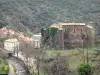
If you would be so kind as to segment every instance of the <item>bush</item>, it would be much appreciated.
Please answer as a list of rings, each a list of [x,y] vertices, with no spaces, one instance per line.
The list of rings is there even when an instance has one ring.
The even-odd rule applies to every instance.
[[[49,33],[52,38],[54,37],[54,36],[57,32],[58,28],[52,27],[49,28]]]
[[[93,72],[91,66],[88,64],[80,64],[78,68],[78,72],[79,74],[77,75],[93,75]]]
[[[4,70],[7,71],[8,71],[9,67],[8,69],[8,65],[6,65],[5,67],[4,65]]]

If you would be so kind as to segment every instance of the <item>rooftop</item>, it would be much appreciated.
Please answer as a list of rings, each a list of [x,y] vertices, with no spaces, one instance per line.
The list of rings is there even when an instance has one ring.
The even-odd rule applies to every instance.
[[[19,41],[15,38],[11,39],[8,39],[4,41],[6,42],[17,42]]]
[[[89,25],[87,25],[87,27],[92,29],[93,27]]]
[[[35,34],[31,37],[37,36],[41,36],[41,33],[36,33],[38,34]]]
[[[55,23],[50,26],[51,27],[55,27],[62,30],[63,26],[67,25],[65,26],[70,25],[70,26],[73,25],[71,26],[75,25],[77,26],[78,25],[83,26],[87,25],[84,23]]]
[[[87,25],[84,23],[56,23],[52,25],[61,25],[59,26],[68,25]]]
[[[84,23],[58,23],[58,25],[87,25]]]

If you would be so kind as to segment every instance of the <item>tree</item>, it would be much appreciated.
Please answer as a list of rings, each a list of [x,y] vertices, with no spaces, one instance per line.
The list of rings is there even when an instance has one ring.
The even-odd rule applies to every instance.
[[[69,74],[68,61],[67,62],[66,57],[58,56],[54,57],[48,58],[50,57],[42,59],[42,60],[41,64],[42,62],[41,69],[44,70],[45,74],[46,75],[46,74],[49,75],[68,75]]]
[[[77,75],[93,75],[93,71],[92,70],[91,65],[87,64],[80,64],[78,68],[78,72],[79,74]]]
[[[8,24],[2,21],[0,21],[0,28],[2,28],[6,26]]]

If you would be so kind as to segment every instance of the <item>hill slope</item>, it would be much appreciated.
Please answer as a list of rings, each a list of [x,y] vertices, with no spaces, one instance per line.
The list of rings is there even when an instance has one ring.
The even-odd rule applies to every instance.
[[[88,22],[93,21],[94,24],[96,24],[97,28],[100,29],[100,0],[0,0],[0,24],[7,24],[9,28],[10,27],[16,29],[20,31],[22,31],[24,32],[32,30],[32,31],[36,30],[35,31],[44,26],[49,26],[53,23],[58,22],[64,22],[65,20],[71,22],[75,21],[76,22]]]

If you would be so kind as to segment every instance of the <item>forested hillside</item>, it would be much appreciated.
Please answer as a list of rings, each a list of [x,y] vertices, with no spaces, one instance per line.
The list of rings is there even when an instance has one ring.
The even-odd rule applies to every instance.
[[[0,24],[3,24],[8,26],[6,27],[10,27],[20,31],[26,32],[27,31],[31,32],[30,31],[30,30],[35,32],[39,30],[40,28],[45,26],[49,26],[53,23],[62,22],[66,21],[69,22],[86,22],[88,23],[92,21],[96,26],[99,30],[98,31],[100,30],[100,0],[0,0]]]

